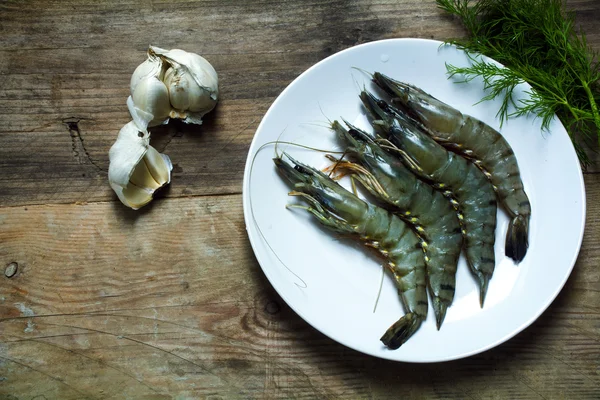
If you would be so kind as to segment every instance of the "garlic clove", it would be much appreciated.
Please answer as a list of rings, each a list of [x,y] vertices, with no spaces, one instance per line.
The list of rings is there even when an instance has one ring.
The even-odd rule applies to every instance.
[[[124,188],[118,197],[124,204],[133,209],[136,210],[148,204],[152,199],[152,193],[146,190],[135,185],[131,184]]]
[[[177,110],[187,110],[194,101],[194,96],[198,96],[198,87],[193,79],[187,70],[183,68],[169,68],[166,72],[164,78],[164,82],[168,90],[170,103]]]
[[[169,93],[165,84],[156,77],[150,76],[139,81],[128,100],[127,105],[134,120],[140,129],[144,130],[148,127],[163,124],[168,117],[171,110],[171,106],[169,100]]]
[[[151,190],[157,190],[161,185],[153,176],[148,167],[146,160],[146,154],[135,168],[129,180],[129,183],[141,188],[147,188]]]
[[[137,67],[132,76],[130,82],[131,95],[127,100],[127,105],[133,119],[140,129],[144,130],[148,128],[146,127],[159,125],[168,121],[169,113],[171,109],[168,90],[163,82],[165,65],[159,57],[149,55],[148,59]]]
[[[144,160],[149,172],[152,177],[160,186],[170,183],[171,173],[173,167],[170,159],[167,155],[159,153],[156,149],[150,146],[144,157],[143,161]]]
[[[178,115],[185,114],[192,113],[196,114],[192,120],[201,122],[201,116],[211,111],[216,105],[218,98],[218,76],[213,66],[205,59],[197,54],[177,49],[165,50],[151,45],[148,51],[150,56],[157,55],[172,67],[166,69],[163,80],[168,89],[170,102]]]
[[[163,67],[163,63],[161,59],[157,57],[150,57],[139,65],[134,71],[130,80],[130,91],[133,92],[138,83],[142,80],[152,76],[158,77],[161,81],[163,78],[162,73]]]
[[[154,192],[170,182],[172,167],[169,157],[160,153],[149,144],[149,134],[140,130],[133,120],[122,128],[116,141],[109,151],[109,170],[108,174],[110,186],[115,192],[122,203],[131,208],[138,209],[151,201]]]

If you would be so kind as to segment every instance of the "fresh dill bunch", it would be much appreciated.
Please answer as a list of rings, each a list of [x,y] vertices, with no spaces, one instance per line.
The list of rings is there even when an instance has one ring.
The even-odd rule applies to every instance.
[[[469,54],[471,65],[467,67],[446,66],[450,76],[461,76],[464,82],[478,77],[482,78],[488,93],[482,100],[488,100],[501,96],[502,104],[498,113],[501,123],[508,118],[532,113],[542,119],[542,128],[547,130],[554,115],[558,116],[569,133],[582,165],[586,167],[591,163],[585,148],[596,149],[600,143],[600,115],[597,104],[600,100],[600,65],[595,59],[595,54],[588,46],[584,35],[575,30],[573,13],[567,11],[561,0],[436,0],[438,7],[459,18],[469,33],[469,38],[463,41],[448,41]],[[514,101],[512,96],[515,87],[525,81],[533,88],[527,99]],[[484,54],[509,68],[502,68],[482,60],[477,54]]]

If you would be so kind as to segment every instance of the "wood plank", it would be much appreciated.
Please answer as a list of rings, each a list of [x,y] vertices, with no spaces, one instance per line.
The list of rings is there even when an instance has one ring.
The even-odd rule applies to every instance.
[[[107,175],[108,165],[108,151],[122,125],[118,120],[96,120],[93,113],[76,113],[64,118],[54,115],[49,125],[34,133],[6,133],[1,135],[8,141],[0,150],[0,169],[5,172],[0,177],[0,205],[17,205],[98,201],[113,201],[116,197],[108,185]],[[203,127],[196,128],[180,123],[171,125],[153,133],[152,145],[169,155],[174,163],[173,182],[160,196],[177,196],[230,193],[241,192],[241,183],[245,159],[254,131],[268,107],[267,103],[242,100],[223,100],[214,113],[215,119],[207,119]],[[126,122],[125,109],[122,120]]]
[[[392,37],[420,37],[445,39],[465,34],[457,23],[437,10],[433,2],[385,0],[371,3],[336,1],[293,2],[282,4],[275,2],[154,2],[150,4],[97,2],[30,2],[25,13],[17,3],[3,3],[0,60],[0,206],[105,201],[116,199],[107,184],[108,152],[119,129],[130,120],[125,104],[131,72],[145,58],[144,51],[149,43],[169,47],[180,47],[206,55],[220,74],[221,101],[216,111],[208,116],[204,126],[196,128],[178,124],[158,130],[153,139],[159,149],[166,147],[176,166],[172,185],[160,195],[170,197],[194,195],[240,193],[242,172],[249,143],[263,115],[277,95],[296,77],[313,64],[331,54],[360,43]],[[600,10],[593,0],[572,2],[579,11],[578,17],[592,47],[600,50]]]
[[[251,2],[192,0],[136,2],[34,0],[26,3],[10,1],[0,2],[0,279],[0,399],[88,399],[131,398],[158,399],[338,398],[357,399],[547,399],[600,398],[600,218],[600,161],[585,177],[588,211],[584,241],[575,269],[557,299],[534,324],[506,343],[484,353],[458,361],[425,365],[396,363],[360,354],[327,338],[298,317],[275,292],[257,264],[245,235],[240,193],[244,162],[254,131],[273,100],[297,75],[326,56],[360,43],[395,37],[451,38],[465,35],[456,21],[437,10],[434,1],[404,0],[284,2],[265,0]],[[125,106],[131,72],[142,61],[148,43],[170,48],[178,47],[204,54],[219,70],[222,101],[201,127],[173,124],[153,132],[153,145],[171,156],[175,165],[173,182],[152,204],[136,213],[121,206],[106,183],[107,153],[120,127],[130,119]],[[593,49],[600,50],[600,8],[597,0],[569,0]],[[19,265],[14,275],[1,273],[14,262]]]
[[[273,290],[256,262],[246,238],[240,195],[160,199],[138,214],[113,202],[0,208],[0,263],[18,262],[18,272],[13,278],[0,278],[0,376],[5,378],[0,394],[45,395],[49,398],[79,398],[142,397],[155,398],[219,396],[230,398],[395,398],[401,393],[407,398],[455,399],[464,398],[593,398],[600,395],[600,333],[598,329],[600,305],[600,249],[597,239],[600,233],[600,175],[587,175],[586,182],[589,206],[586,233],[580,259],[564,290],[546,312],[531,327],[499,347],[467,359],[447,363],[423,365],[403,364],[377,359],[352,351],[323,336],[297,316]]]

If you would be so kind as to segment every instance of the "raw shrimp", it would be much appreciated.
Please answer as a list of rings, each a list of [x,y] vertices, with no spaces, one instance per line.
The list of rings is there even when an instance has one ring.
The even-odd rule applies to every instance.
[[[426,277],[424,255],[419,238],[401,219],[386,210],[363,201],[341,186],[323,173],[309,166],[302,164],[284,153],[292,164],[279,157],[273,159],[280,173],[292,183],[295,189],[289,195],[301,196],[310,206],[287,206],[303,208],[313,214],[322,225],[339,234],[348,235],[377,250],[386,261],[387,269],[391,272],[407,313],[390,327],[380,339],[389,349],[397,349],[413,335],[427,316],[427,308]]]
[[[480,288],[480,304],[483,305],[489,281],[495,268],[494,246],[497,208],[495,193],[491,184],[480,170],[467,160],[454,153],[447,150],[425,134],[385,101],[377,99],[363,90],[360,97],[371,118],[374,127],[397,147],[403,161],[416,175],[431,182],[437,188],[454,197],[454,203],[460,210],[468,264],[478,280]]]
[[[457,266],[463,242],[459,220],[453,207],[447,198],[411,173],[398,158],[386,152],[365,132],[347,123],[350,130],[346,130],[339,122],[333,121],[332,128],[347,147],[345,153],[360,165],[346,161],[336,160],[335,169],[349,170],[376,198],[388,204],[397,215],[411,225],[424,240],[423,245],[426,255],[425,259],[427,267],[428,285],[430,291],[438,330],[441,326],[447,310],[454,298]]]
[[[499,200],[511,217],[505,244],[505,254],[519,263],[524,258],[528,247],[528,235],[531,206],[523,186],[515,154],[509,144],[499,132],[478,119],[462,113],[449,105],[438,100],[417,87],[398,81],[376,72],[373,76],[375,83],[393,97],[394,104],[399,104],[428,128],[427,132],[438,142],[452,150],[472,160],[484,173],[492,183],[497,193]]]

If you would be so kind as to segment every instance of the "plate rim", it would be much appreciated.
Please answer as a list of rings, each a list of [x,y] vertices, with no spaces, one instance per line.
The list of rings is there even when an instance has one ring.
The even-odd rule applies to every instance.
[[[454,356],[440,358],[433,360],[400,360],[396,357],[388,357],[384,354],[373,354],[353,346],[343,339],[335,338],[311,322],[289,299],[285,292],[275,285],[268,269],[263,266],[260,259],[257,240],[266,241],[259,228],[250,207],[250,185],[253,162],[260,149],[257,134],[266,122],[278,103],[283,99],[288,91],[304,76],[324,63],[347,52],[384,43],[419,42],[453,47],[458,51],[465,52],[465,50],[439,40],[420,38],[392,38],[372,41],[347,48],[337,52],[315,63],[294,78],[281,92],[271,104],[258,125],[249,148],[244,170],[242,193],[243,212],[247,235],[252,249],[259,266],[271,285],[291,309],[310,326],[333,341],[360,353],[374,357],[399,362],[421,364],[453,361],[477,355],[496,347],[506,342],[529,327],[535,321],[549,308],[563,288],[571,275],[580,253],[583,241],[587,214],[587,201],[583,173],[573,145],[570,139],[568,150],[574,154],[578,164],[577,175],[580,192],[582,221],[577,240],[577,247],[569,266],[560,280],[561,282],[540,308],[521,324],[510,332],[498,339],[480,348],[458,354]],[[249,231],[251,225],[255,226],[259,234],[254,238]],[[493,62],[501,66],[504,66],[493,59],[486,56],[481,56],[484,60]],[[562,122],[555,116],[556,122],[566,131]],[[274,252],[268,243],[267,244],[268,250]],[[526,82],[527,87],[532,88]]]

